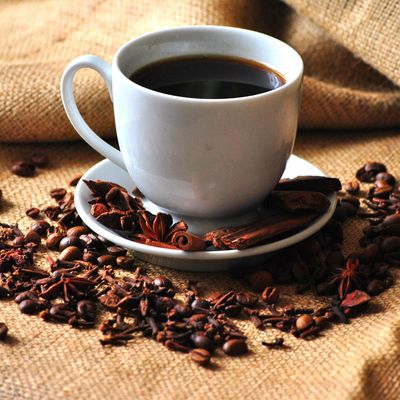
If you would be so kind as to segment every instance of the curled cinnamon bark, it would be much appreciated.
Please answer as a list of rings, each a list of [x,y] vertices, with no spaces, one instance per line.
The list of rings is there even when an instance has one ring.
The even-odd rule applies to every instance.
[[[182,250],[187,251],[202,251],[206,250],[206,242],[201,238],[195,235],[186,232],[180,231],[182,232],[177,232],[173,235],[172,240],[172,244]]]
[[[212,241],[216,248],[221,249],[244,249],[260,243],[275,236],[308,226],[318,215],[317,213],[306,213],[297,215],[288,213],[280,213],[282,214],[273,215],[255,223],[248,224],[237,227],[219,229],[206,234],[203,239],[207,241]]]

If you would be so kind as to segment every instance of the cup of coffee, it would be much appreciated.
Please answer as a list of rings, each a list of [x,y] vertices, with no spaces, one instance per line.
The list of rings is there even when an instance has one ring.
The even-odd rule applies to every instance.
[[[164,211],[185,216],[205,218],[227,217],[242,214],[257,207],[275,186],[280,178],[293,149],[296,135],[301,95],[303,63],[297,52],[283,42],[264,34],[237,28],[217,26],[190,26],[166,29],[143,35],[123,45],[115,54],[112,65],[97,56],[85,55],[73,60],[67,67],[62,77],[61,94],[66,113],[76,130],[94,149],[126,171],[145,197]],[[113,103],[119,150],[111,146],[90,129],[79,112],[73,95],[73,77],[80,68],[91,68],[100,73],[106,83]]]

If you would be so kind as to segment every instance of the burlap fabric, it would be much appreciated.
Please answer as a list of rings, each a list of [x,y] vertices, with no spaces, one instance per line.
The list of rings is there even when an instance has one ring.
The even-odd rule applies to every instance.
[[[227,357],[219,350],[208,368],[200,367],[191,361],[186,354],[169,351],[161,344],[147,338],[138,338],[122,347],[103,348],[98,341],[102,336],[98,329],[73,329],[65,325],[43,322],[39,317],[23,315],[12,300],[1,301],[0,322],[5,322],[9,328],[9,337],[0,344],[0,399],[5,400],[28,399],[32,400],[79,399],[181,399],[309,399],[355,400],[398,399],[400,395],[400,273],[394,269],[395,285],[373,299],[367,312],[347,324],[335,324],[314,340],[302,340],[270,328],[259,332],[246,317],[235,321],[248,337],[249,353],[243,356]],[[82,173],[102,159],[84,143],[54,144],[3,144],[0,149],[0,180],[3,194],[0,222],[17,223],[24,231],[33,224],[24,214],[25,209],[34,206],[40,207],[53,203],[48,194],[51,188],[62,187],[72,190],[67,185],[71,177]],[[299,133],[294,153],[308,160],[331,176],[336,176],[344,182],[354,178],[355,171],[368,160],[382,161],[395,176],[400,177],[398,158],[400,148],[399,131],[380,131],[363,132],[327,132]],[[165,275],[175,282],[178,298],[182,298],[187,279],[198,280],[202,297],[230,287],[238,290],[249,290],[247,284],[232,277],[230,273],[202,273],[180,272],[146,264],[150,276]],[[33,178],[22,178],[11,174],[10,166],[38,151],[48,154],[51,162],[47,168],[38,170]],[[282,286],[278,308],[293,303],[299,306],[313,305],[321,301],[311,292],[296,296],[293,286]],[[352,219],[345,223],[345,240],[342,248],[346,255],[358,248],[358,239],[365,223],[358,219]],[[262,340],[272,341],[278,336],[283,336],[287,347],[283,349],[269,349],[261,345]],[[44,249],[40,248],[37,259],[47,256]],[[144,265],[138,259],[135,265]]]
[[[113,55],[122,44],[141,34],[166,27],[199,24],[228,25],[261,31],[284,40],[298,50],[305,62],[304,90],[300,121],[300,128],[365,128],[398,126],[400,122],[399,103],[400,96],[399,53],[400,8],[397,1],[387,0],[368,2],[360,0],[288,0],[284,3],[276,0],[138,0],[44,0],[0,0],[0,24],[2,33],[0,39],[0,142],[74,140],[78,136],[66,118],[60,99],[59,86],[62,73],[69,62],[77,56],[88,53],[97,55],[111,62]],[[102,136],[113,136],[113,111],[104,83],[95,72],[83,71],[76,78],[76,96],[82,112],[92,128]]]

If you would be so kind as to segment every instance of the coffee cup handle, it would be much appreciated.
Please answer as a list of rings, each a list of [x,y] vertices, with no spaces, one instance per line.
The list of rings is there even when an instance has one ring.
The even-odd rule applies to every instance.
[[[90,68],[95,70],[102,76],[106,83],[111,100],[113,102],[112,91],[112,68],[110,64],[104,60],[94,55],[84,55],[75,59],[66,67],[61,80],[61,97],[67,115],[74,128],[79,134],[88,144],[102,155],[126,171],[126,167],[121,152],[107,143],[96,134],[87,124],[80,113],[75,100],[73,90],[73,78],[78,70],[84,68]]]

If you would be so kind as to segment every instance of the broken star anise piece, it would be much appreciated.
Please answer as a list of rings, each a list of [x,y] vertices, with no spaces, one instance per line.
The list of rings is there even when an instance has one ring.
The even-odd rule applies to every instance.
[[[189,228],[183,220],[173,224],[172,216],[169,214],[159,212],[156,216],[148,211],[138,211],[139,221],[142,232],[135,232],[130,235],[132,239],[141,243],[151,244],[152,241],[158,243],[170,243],[173,235],[177,232],[185,231]]]
[[[350,293],[356,289],[361,287],[363,279],[366,275],[365,271],[363,271],[358,259],[352,257],[347,260],[345,268],[339,268],[337,274],[333,278],[331,282],[332,285],[339,284],[339,295],[342,300]]]

